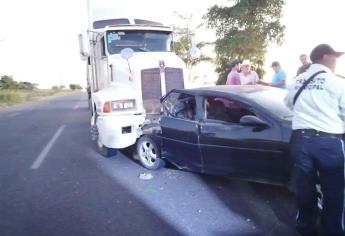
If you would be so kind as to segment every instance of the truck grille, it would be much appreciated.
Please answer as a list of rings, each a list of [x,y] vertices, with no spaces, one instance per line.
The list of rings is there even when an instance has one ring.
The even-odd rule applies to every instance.
[[[166,91],[167,93],[173,89],[182,89],[184,88],[184,84],[183,71],[181,68],[165,68],[165,79]]]
[[[153,68],[149,69],[145,69],[141,71],[141,85],[143,104],[146,111],[146,113],[159,113],[160,111],[160,97],[162,96],[161,87],[160,72],[159,68]]]

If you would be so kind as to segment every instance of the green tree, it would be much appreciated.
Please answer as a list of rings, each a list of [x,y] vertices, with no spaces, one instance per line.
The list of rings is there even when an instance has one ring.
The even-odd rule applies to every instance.
[[[229,62],[235,58],[244,59],[250,59],[255,67],[259,69],[262,77],[264,73],[262,66],[269,43],[277,43],[279,46],[283,41],[284,32],[285,26],[281,24],[282,9],[284,4],[284,0],[232,0],[233,5],[229,7],[220,7],[216,5],[210,8],[204,17],[207,22],[207,26],[216,30],[217,39],[215,43],[216,61],[217,66],[216,71],[219,75],[218,84],[224,84],[226,79],[227,72],[226,67]]]
[[[8,75],[5,75],[1,76],[0,84],[0,88],[3,89],[17,89],[18,85],[19,84],[15,81],[14,81],[12,76]]]
[[[198,64],[203,61],[211,61],[213,59],[203,54],[202,50],[205,46],[211,43],[202,41],[195,44],[195,39],[196,31],[202,27],[203,27],[203,23],[193,27],[193,15],[189,14],[183,15],[176,13],[178,19],[182,21],[182,26],[172,25],[175,33],[174,48],[175,53],[186,63],[187,69],[190,71],[188,80],[190,80],[191,73],[192,67]],[[192,50],[194,50],[195,55],[191,55],[193,54]]]

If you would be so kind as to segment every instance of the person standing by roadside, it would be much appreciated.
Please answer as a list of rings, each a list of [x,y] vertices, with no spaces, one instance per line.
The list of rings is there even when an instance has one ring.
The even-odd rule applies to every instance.
[[[321,235],[345,236],[345,220],[344,216],[345,212],[345,200],[344,196],[345,190],[344,161],[345,163],[343,135],[345,131],[345,80],[336,77],[334,73],[337,58],[345,53],[335,51],[332,47],[326,44],[322,44],[315,47],[310,54],[312,64],[308,70],[304,73],[299,75],[290,85],[288,89],[288,93],[285,99],[286,104],[294,113],[292,124],[291,153],[295,161],[297,206],[298,210],[296,221],[296,229],[303,235],[313,236],[317,234],[317,219],[318,211],[316,183],[318,176],[323,194],[323,209],[321,213],[320,230]]]
[[[302,64],[298,69],[296,76],[297,76],[302,73],[306,72],[309,67],[310,67],[311,63],[311,61],[310,63],[306,54],[301,54],[299,58]]]
[[[239,85],[241,84],[239,71],[240,67],[240,61],[239,59],[235,59],[230,63],[230,67],[231,71],[229,73],[227,77],[226,85]]]
[[[274,61],[272,64],[272,69],[274,70],[275,74],[273,75],[271,83],[263,82],[264,81],[259,81],[258,84],[275,87],[279,88],[286,89],[286,79],[287,77],[285,71],[282,70],[279,62],[278,61]]]
[[[240,74],[241,85],[256,85],[259,80],[258,74],[255,71],[251,70],[251,64],[249,60],[244,60],[242,63],[242,70]]]
[[[273,69],[275,73],[272,78],[272,82],[268,85],[275,87],[282,88],[282,89],[286,89],[286,80],[287,76],[285,72],[286,71],[283,71],[279,62],[278,61],[274,61],[272,64],[272,69]]]

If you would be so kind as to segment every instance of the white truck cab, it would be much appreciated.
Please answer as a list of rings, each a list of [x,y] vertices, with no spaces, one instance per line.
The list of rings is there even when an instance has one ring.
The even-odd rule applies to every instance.
[[[128,147],[134,144],[141,135],[141,127],[145,124],[151,122],[161,113],[160,98],[172,89],[185,87],[185,63],[173,52],[172,29],[159,23],[145,20],[121,18],[96,21],[92,23],[92,29],[88,31],[87,39],[89,51],[86,50],[84,35],[79,36],[81,57],[87,61],[87,78],[89,89],[89,96],[91,112],[91,137],[96,141],[99,151],[105,156],[115,155],[117,149]]]

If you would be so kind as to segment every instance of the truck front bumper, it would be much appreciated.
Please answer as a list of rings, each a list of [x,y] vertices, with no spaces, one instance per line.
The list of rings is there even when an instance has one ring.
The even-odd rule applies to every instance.
[[[129,147],[134,144],[141,134],[141,128],[143,124],[145,119],[145,115],[114,115],[112,116],[99,116],[97,120],[97,124],[99,135],[99,141],[104,145],[109,148],[116,148],[116,149]]]

